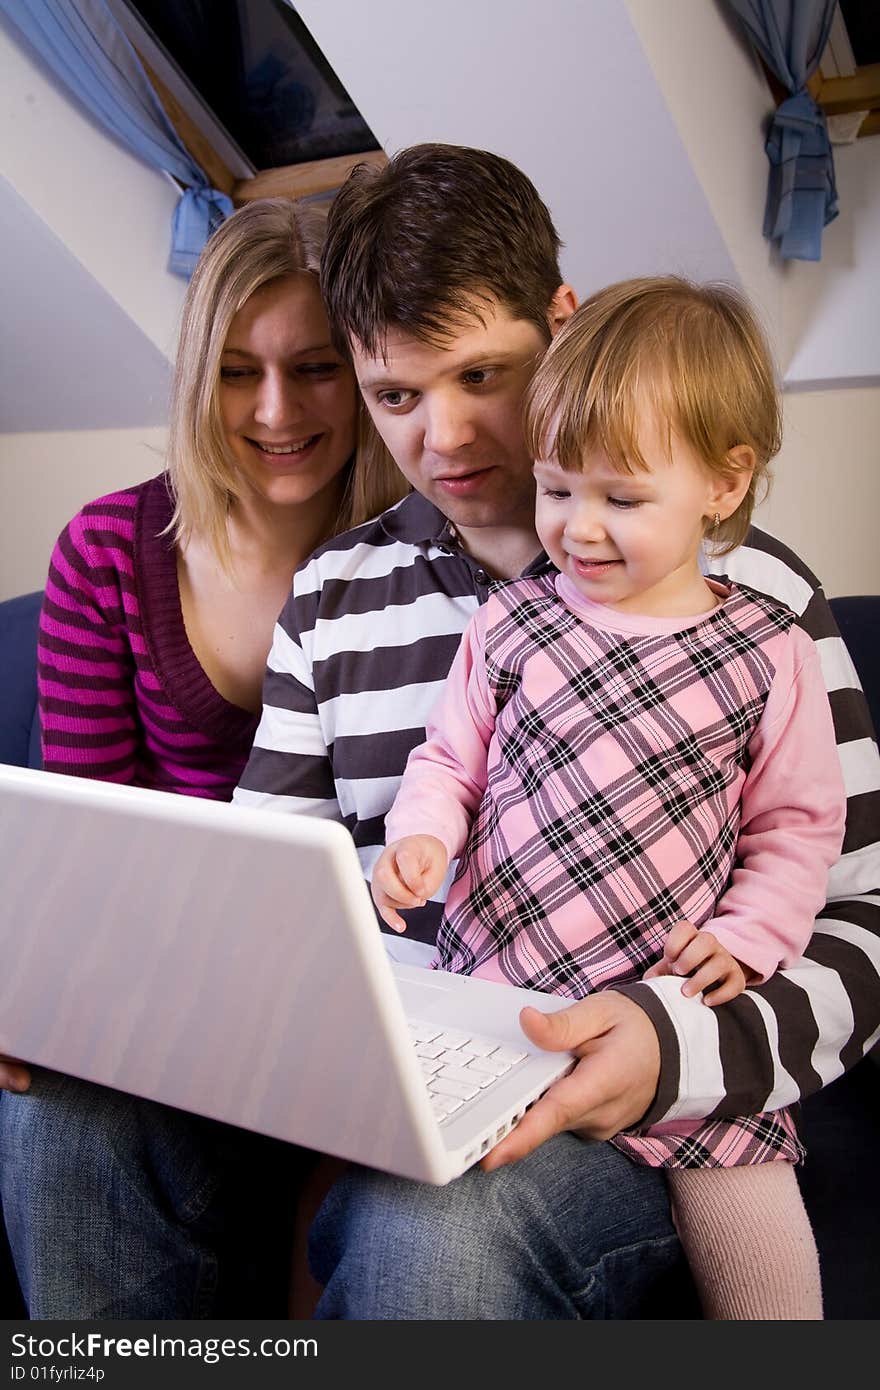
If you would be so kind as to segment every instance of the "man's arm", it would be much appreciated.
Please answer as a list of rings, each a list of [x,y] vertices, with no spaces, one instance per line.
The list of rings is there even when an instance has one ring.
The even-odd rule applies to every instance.
[[[717,1010],[695,1010],[658,980],[626,986],[621,990],[648,1013],[660,1037],[662,1060],[656,1096],[643,1122],[742,1114],[788,1105],[820,1089],[859,1059],[880,1034],[880,844],[877,839],[880,803],[880,760],[864,695],[818,581],[785,546],[753,529],[745,546],[714,564],[713,568],[787,603],[799,616],[799,624],[816,643],[831,707],[847,799],[847,822],[842,855],[829,874],[829,901],[819,915],[813,936],[801,960]]]

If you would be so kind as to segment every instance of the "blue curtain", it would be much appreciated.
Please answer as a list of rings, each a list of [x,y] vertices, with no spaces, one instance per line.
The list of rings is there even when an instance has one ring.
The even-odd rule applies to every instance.
[[[837,0],[727,0],[767,66],[792,94],[775,112],[765,146],[770,166],[763,235],[777,241],[784,259],[820,260],[823,227],[837,216],[838,207],[833,160],[825,116],[808,92],[805,84],[816,68],[826,45]]]
[[[172,175],[185,189],[173,216],[169,270],[188,278],[210,233],[234,210],[230,198],[211,187],[205,173],[192,159],[173,128],[143,70],[140,60],[103,0],[0,0],[0,10],[33,48],[48,69],[104,129],[145,162]]]

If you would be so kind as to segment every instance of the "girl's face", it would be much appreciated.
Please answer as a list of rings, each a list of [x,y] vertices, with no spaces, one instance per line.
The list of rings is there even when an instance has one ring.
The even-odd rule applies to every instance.
[[[303,273],[269,283],[256,291],[232,320],[221,359],[219,395],[221,414],[228,440],[242,474],[261,498],[275,505],[306,504],[334,482],[355,449],[357,398],[353,372],[331,345],[329,326],[315,277]]]
[[[731,480],[710,473],[689,445],[674,434],[668,442],[665,428],[652,411],[645,413],[638,446],[648,468],[628,474],[615,468],[601,449],[586,450],[581,472],[565,471],[551,460],[536,462],[536,529],[548,556],[586,598],[616,610],[651,616],[687,616],[707,610],[707,593],[697,562],[706,519],[719,509],[724,517],[730,514]],[[749,472],[735,475],[735,490],[746,491]]]

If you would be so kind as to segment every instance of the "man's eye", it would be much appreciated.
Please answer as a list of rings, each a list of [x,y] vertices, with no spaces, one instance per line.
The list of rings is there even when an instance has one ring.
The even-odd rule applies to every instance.
[[[377,398],[379,403],[391,409],[399,408],[404,405],[408,404],[415,398],[415,392],[403,389],[390,389],[379,392]]]

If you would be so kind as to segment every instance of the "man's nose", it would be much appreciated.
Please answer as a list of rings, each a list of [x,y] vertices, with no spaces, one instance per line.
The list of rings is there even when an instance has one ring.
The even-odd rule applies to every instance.
[[[451,455],[474,441],[476,433],[468,409],[462,404],[444,398],[429,405],[424,433],[424,446],[427,452],[443,455]]]

